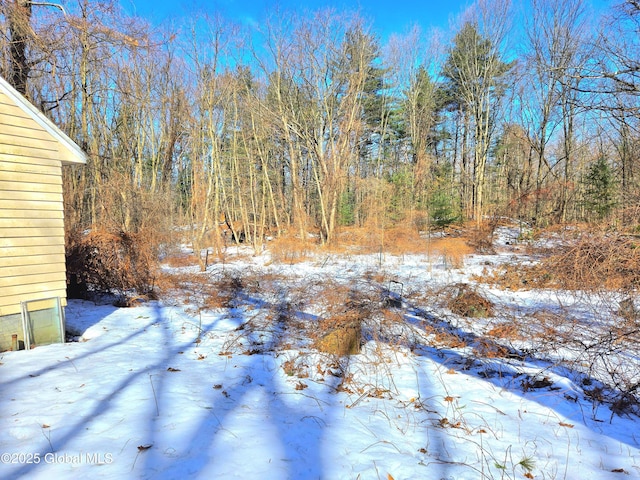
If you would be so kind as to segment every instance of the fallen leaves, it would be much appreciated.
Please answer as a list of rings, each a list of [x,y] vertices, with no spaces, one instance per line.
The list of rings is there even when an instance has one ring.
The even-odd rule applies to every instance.
[[[443,428],[461,428],[462,425],[460,421],[454,422],[456,423],[451,423],[448,418],[444,417],[446,418],[441,418],[438,422],[439,426]]]

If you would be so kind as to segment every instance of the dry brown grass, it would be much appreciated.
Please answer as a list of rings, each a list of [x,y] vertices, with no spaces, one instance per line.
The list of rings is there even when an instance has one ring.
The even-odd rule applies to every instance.
[[[382,230],[376,228],[354,227],[342,227],[338,230],[333,242],[325,247],[326,250],[332,253],[338,254],[350,252],[353,253],[372,253],[380,251],[382,239]]]
[[[399,255],[404,254],[418,254],[427,253],[428,243],[426,239],[421,237],[416,229],[402,226],[389,229],[384,232],[384,236],[382,244],[383,250],[391,254]]]
[[[487,331],[486,335],[497,339],[514,341],[512,340],[522,340],[523,336],[516,325],[512,324],[501,324],[493,327]]]
[[[337,233],[334,241],[324,249],[333,253],[354,253],[367,254],[383,252],[395,255],[408,254],[418,254],[427,252],[427,240],[421,237],[417,229],[410,226],[399,226],[386,229],[370,226],[372,227],[341,227]]]
[[[162,263],[170,267],[175,268],[194,266],[199,264],[199,261],[196,255],[192,253],[174,253],[163,257]]]
[[[293,293],[294,297],[308,306],[318,313],[322,317],[329,317],[339,315],[349,310],[353,289],[349,286],[338,282],[330,278],[319,277],[312,282],[310,282],[305,285],[290,285],[286,287],[289,294]]]
[[[268,247],[273,262],[278,263],[293,264],[303,262],[309,259],[316,247],[310,239],[303,240],[298,237],[285,234],[269,242]]]
[[[286,360],[282,365],[283,370],[287,376],[295,376],[299,378],[309,378],[309,365],[307,361],[306,355],[300,354],[299,354]]]
[[[160,296],[164,296],[173,291],[183,290],[185,285],[190,282],[192,278],[198,278],[191,274],[179,273],[175,271],[159,271],[156,277],[156,288],[158,289]]]
[[[483,282],[502,289],[521,290],[536,288],[553,288],[553,279],[550,273],[538,265],[524,264],[515,264],[511,263],[500,267],[492,271],[488,271],[485,269],[481,275],[474,275],[472,279],[479,282]]]
[[[430,344],[433,346],[447,348],[463,348],[467,346],[467,343],[464,339],[448,330],[440,328],[437,328],[432,325],[427,324],[425,327],[425,332],[429,339]]]
[[[308,260],[315,254],[320,252],[334,254],[368,254],[385,253],[393,255],[414,254],[422,254],[432,256],[440,256],[446,265],[451,265],[454,269],[463,267],[465,257],[477,251],[477,245],[476,234],[474,230],[467,230],[451,231],[449,235],[443,238],[426,238],[420,234],[415,226],[405,225],[384,229],[373,226],[361,227],[342,227],[338,229],[333,240],[328,244],[321,246],[311,239],[304,241],[294,235],[285,234],[269,242],[268,247],[274,263],[294,264]]]
[[[503,358],[509,356],[510,352],[508,348],[502,345],[487,338],[479,338],[475,343],[473,350],[474,356],[478,357],[491,358]]]
[[[250,291],[255,288],[257,280],[250,274],[242,275],[231,272],[225,272],[213,276],[201,273],[165,272],[158,275],[157,286],[163,296],[170,296],[176,292],[181,302],[194,305],[199,310],[230,308],[235,306],[234,302],[241,291]]]
[[[558,313],[545,310],[539,310],[534,313],[531,316],[538,328],[543,338],[559,338],[562,326],[567,323],[565,316]]]
[[[458,269],[464,267],[464,259],[469,255],[474,253],[474,249],[471,247],[466,239],[462,237],[445,237],[441,238],[432,239],[429,244],[429,253],[431,257],[441,257],[445,265]]]

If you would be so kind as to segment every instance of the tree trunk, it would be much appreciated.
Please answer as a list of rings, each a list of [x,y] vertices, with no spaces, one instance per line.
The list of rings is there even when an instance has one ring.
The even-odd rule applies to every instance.
[[[32,11],[32,3],[28,0],[13,0],[9,6],[8,22],[11,39],[10,50],[12,73],[10,80],[15,89],[26,97],[27,85],[30,71],[30,67],[26,52],[31,28],[30,24]]]

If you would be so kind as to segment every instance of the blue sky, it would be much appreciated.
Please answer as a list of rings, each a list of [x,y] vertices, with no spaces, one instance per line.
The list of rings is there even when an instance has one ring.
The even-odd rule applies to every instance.
[[[227,18],[242,23],[257,22],[278,4],[285,10],[295,9],[300,10],[308,9],[313,10],[325,7],[333,7],[340,11],[357,11],[366,19],[372,20],[375,32],[384,40],[392,33],[403,33],[414,24],[418,24],[425,30],[435,27],[447,28],[449,21],[459,14],[470,4],[472,0],[362,0],[358,1],[336,0],[221,0],[214,1],[155,0],[120,0],[126,11],[147,18],[153,22],[176,16],[185,15],[195,7],[210,12],[219,11]]]

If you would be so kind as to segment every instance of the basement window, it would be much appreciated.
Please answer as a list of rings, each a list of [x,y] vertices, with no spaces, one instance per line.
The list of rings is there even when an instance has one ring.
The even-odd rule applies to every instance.
[[[22,308],[22,319],[25,343],[25,348],[28,349],[38,346],[64,342],[65,323],[64,314],[60,297],[53,297],[44,299],[27,301],[21,302]]]

